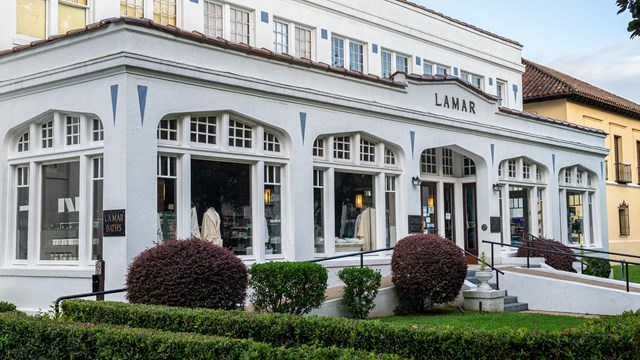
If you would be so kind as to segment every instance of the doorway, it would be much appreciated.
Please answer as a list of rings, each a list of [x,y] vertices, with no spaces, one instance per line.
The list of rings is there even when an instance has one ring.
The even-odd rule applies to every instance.
[[[437,206],[436,201],[437,197],[436,192],[436,182],[423,182],[421,188],[421,208],[423,223],[423,230],[424,234],[438,234],[438,225]]]
[[[477,216],[476,189],[476,183],[468,183],[463,185],[464,223],[465,233],[464,232],[465,241],[465,250],[477,256],[478,254]],[[467,263],[476,263],[475,259],[467,257]]]
[[[529,189],[518,187],[513,187],[509,186],[509,208],[510,230],[511,245],[517,245],[526,239],[529,233]]]
[[[454,184],[450,183],[444,183],[443,186],[444,194],[443,198],[444,202],[444,231],[445,238],[450,240],[455,241],[455,197]]]

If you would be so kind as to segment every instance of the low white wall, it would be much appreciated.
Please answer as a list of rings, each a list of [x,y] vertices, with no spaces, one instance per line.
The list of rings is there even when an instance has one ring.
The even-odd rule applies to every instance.
[[[507,290],[509,294],[517,296],[520,302],[527,302],[530,310],[536,310],[585,314],[616,315],[628,310],[636,310],[640,308],[640,293],[627,292],[623,290],[617,290],[586,284],[511,272],[506,272],[500,279],[501,289]],[[576,275],[583,278],[620,284],[625,283],[584,275]],[[538,270],[542,272],[551,270]]]

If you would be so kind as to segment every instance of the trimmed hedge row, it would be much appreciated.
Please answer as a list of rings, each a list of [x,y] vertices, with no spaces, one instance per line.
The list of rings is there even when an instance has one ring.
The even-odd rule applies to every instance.
[[[564,332],[541,332],[525,330],[498,329],[494,331],[469,330],[450,327],[423,328],[379,323],[375,321],[360,321],[322,317],[304,317],[282,314],[263,314],[196,309],[187,309],[105,302],[75,300],[63,302],[64,316],[76,321],[96,322],[173,331],[181,331],[249,339],[274,345],[291,347],[307,344],[325,347],[336,346],[380,353],[395,354],[405,357],[421,359],[459,358],[472,359],[505,359],[528,358],[565,359],[637,358],[640,350],[640,312],[612,318],[609,322],[591,322],[591,326]]]
[[[88,359],[125,359],[129,360],[170,359],[311,359],[398,359],[397,356],[372,354],[361,351],[334,347],[324,348],[305,346],[290,348],[274,347],[268,344],[253,341],[201,335],[190,333],[178,333],[144,329],[134,329],[118,326],[78,324],[55,321],[47,318],[35,318],[6,313],[0,315],[0,353],[3,359],[72,359],[77,360]]]

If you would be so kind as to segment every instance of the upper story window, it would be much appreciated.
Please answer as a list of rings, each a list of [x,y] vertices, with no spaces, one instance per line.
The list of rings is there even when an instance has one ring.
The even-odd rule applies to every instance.
[[[375,150],[376,144],[367,140],[361,138],[360,143],[360,160],[364,162],[375,162]]]
[[[103,141],[104,139],[104,130],[103,125],[100,119],[96,118],[92,119],[92,141],[96,142],[97,141]]]
[[[223,37],[223,8],[222,4],[208,0],[204,0],[204,26],[205,34],[209,36],[216,37]]]
[[[480,89],[483,89],[484,78],[481,76],[474,74],[462,71],[461,74],[461,78],[462,80],[470,83],[474,86]]]
[[[437,153],[436,148],[431,148],[423,151],[421,158],[421,172],[427,174],[437,174]]]
[[[465,156],[463,158],[463,175],[466,176],[476,175],[476,171],[475,162],[471,159]]]
[[[88,16],[89,4],[88,0],[55,0],[47,2],[46,0],[16,0],[16,34],[29,38],[42,39],[47,37],[47,28],[51,28],[50,23],[54,21],[52,14],[55,7],[57,14],[57,34],[63,34],[70,30],[86,27]]]
[[[66,145],[76,145],[80,144],[80,118],[76,116],[66,116],[66,124],[65,128],[66,134]]]
[[[387,165],[396,165],[396,156],[394,152],[390,149],[386,148],[385,151],[384,163]]]
[[[594,181],[593,176],[590,172],[579,166],[571,166],[573,167],[568,167],[561,170],[558,176],[558,179],[561,186],[575,187],[584,188],[593,188]]]
[[[214,116],[202,116],[198,117],[190,117],[190,136],[191,142],[201,143],[208,144],[216,144],[217,118]]]
[[[250,13],[249,11],[233,7],[230,7],[230,40],[237,43],[241,43],[250,44]]]
[[[159,122],[157,133],[157,138],[160,140],[178,141],[178,119],[164,119]]]
[[[423,73],[426,75],[441,75],[445,76],[450,72],[449,69],[451,69],[447,66],[430,62],[428,61],[423,61]]]
[[[154,21],[160,24],[165,25],[176,25],[176,15],[177,11],[176,6],[176,0],[154,0],[153,11],[153,17]]]
[[[313,156],[319,158],[324,158],[325,148],[325,139],[323,138],[318,138],[314,141],[313,148]]]
[[[44,123],[40,126],[41,130],[41,134],[42,148],[52,148],[53,146],[53,120]]]
[[[269,132],[265,132],[264,135],[264,151],[273,152],[280,152],[280,142],[278,138],[275,134]]]
[[[18,139],[17,150],[19,152],[24,152],[29,151],[29,132],[27,131]]]
[[[409,57],[403,55],[397,54],[395,58],[396,62],[396,71],[407,73],[409,73]]]
[[[506,82],[498,80],[496,82],[496,96],[499,98],[497,102],[498,106],[508,106],[507,99]]]
[[[404,55],[393,52],[389,50],[382,50],[381,55],[381,75],[383,78],[387,78],[395,72],[401,72],[410,73],[409,62],[410,64],[409,57]]]
[[[289,53],[289,24],[278,20],[273,20],[274,28],[274,51],[277,53]]]
[[[333,146],[333,155],[334,159],[347,160],[351,159],[351,136],[343,136],[341,137],[334,137]]]
[[[336,36],[332,36],[332,65],[338,67],[345,67],[345,63],[349,62],[349,69],[353,71],[364,72],[364,44],[356,41]],[[345,46],[348,45],[348,52],[345,52]]]
[[[237,121],[233,119],[229,119],[229,146],[233,147],[250,149],[252,148],[253,126]]]
[[[145,0],[120,0],[120,14],[124,16],[135,17],[144,17],[144,4]]]
[[[287,53],[299,58],[312,59],[312,30],[294,23],[282,20],[273,20],[274,26],[274,51],[278,53]],[[293,40],[290,34],[290,29],[293,29],[294,33]]]
[[[393,67],[392,66],[392,60],[393,56],[391,52],[383,50],[381,52],[381,75],[383,78],[387,78],[391,76]]]
[[[501,179],[519,182],[536,183],[540,183],[544,182],[544,167],[524,158],[517,158],[513,159],[509,159],[501,162],[498,169],[498,175]],[[503,179],[503,174],[507,175]]]
[[[310,29],[299,26],[295,26],[295,56],[301,58],[312,59],[312,42],[311,44],[312,36],[312,32]]]
[[[620,236],[629,236],[630,234],[629,208],[627,203],[623,201],[618,207],[619,221],[619,230]]]
[[[420,173],[428,175],[462,177],[467,176],[475,176],[476,174],[475,162],[471,159],[463,155],[456,152],[452,149],[444,147],[446,148],[433,148],[425,149],[421,155]]]

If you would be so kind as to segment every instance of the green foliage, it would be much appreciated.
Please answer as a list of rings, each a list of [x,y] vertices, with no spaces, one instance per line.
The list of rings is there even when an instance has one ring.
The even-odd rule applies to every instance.
[[[17,309],[15,305],[11,303],[4,301],[0,301],[0,313],[8,312],[12,312],[17,311]]]
[[[573,268],[573,261],[576,259],[572,250],[565,245],[552,239],[540,238],[537,240],[527,240],[520,243],[520,246],[529,247],[529,249],[522,248],[518,248],[517,253],[517,257],[526,257],[528,252],[528,257],[540,257],[545,259],[545,263],[555,269],[570,272],[577,272]],[[559,253],[553,253],[548,251],[561,252]],[[543,252],[536,249],[544,250]]]
[[[583,262],[588,266],[583,270],[583,274],[588,275],[595,276],[603,278],[609,278],[611,271],[611,267],[608,260],[604,259],[583,258]]]
[[[244,305],[248,280],[247,269],[243,262],[229,250],[205,240],[193,238],[184,240],[170,239],[140,253],[129,266],[126,282],[127,286],[127,298],[130,302],[188,307],[200,307],[220,309],[234,309]]]
[[[360,319],[366,319],[369,313],[375,306],[374,301],[381,283],[381,275],[379,271],[375,271],[370,268],[344,268],[338,272],[339,279],[345,283],[343,293],[342,304],[353,318]]]
[[[401,302],[396,310],[397,314],[414,314],[427,312],[438,304],[443,304],[455,300],[459,294],[467,274],[467,265],[462,250],[456,246],[454,242],[432,234],[427,235],[420,234],[408,236],[398,241],[393,253],[391,265],[392,273],[392,280]]]
[[[250,285],[254,291],[251,296],[251,303],[255,310],[259,312],[289,313],[299,315],[307,314],[313,309],[320,307],[324,301],[328,277],[326,269],[321,264],[304,262],[266,262],[268,263],[254,264],[250,269]]]
[[[268,314],[202,309],[188,309],[132,304],[73,300],[63,302],[64,315],[82,323],[105,323],[158,330],[191,332],[205,335],[232,336],[236,338],[268,343],[276,349],[282,346],[296,348],[306,344],[321,347],[336,346],[378,353],[395,354],[404,358],[429,359],[636,359],[640,353],[640,313],[631,313],[615,317],[606,317],[586,323],[581,328],[559,332],[547,332],[505,328],[489,330],[462,329],[449,326],[421,327],[384,324],[378,321],[361,321],[314,316],[302,317],[285,314]]]
[[[372,354],[361,351],[331,347],[323,348],[304,345],[291,348],[274,347],[268,344],[247,340],[208,336],[190,333],[170,332],[154,330],[129,328],[121,326],[93,325],[56,322],[46,318],[34,318],[14,316],[3,313],[0,317],[0,353],[3,359],[123,359],[131,360],[170,359],[319,359],[397,359],[397,356]]]
[[[640,1],[634,0],[617,0],[616,3],[619,8],[618,14],[625,12],[628,10],[632,16],[632,20],[629,22],[627,30],[631,33],[631,38],[640,35]]]
[[[480,253],[479,260],[479,269],[480,271],[484,271],[486,269],[487,265],[486,259],[487,260],[485,252],[484,251]]]

